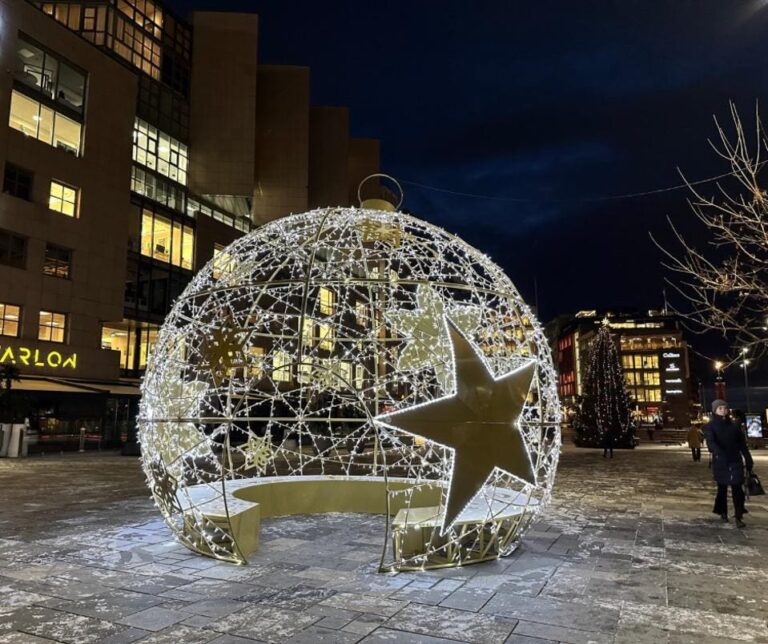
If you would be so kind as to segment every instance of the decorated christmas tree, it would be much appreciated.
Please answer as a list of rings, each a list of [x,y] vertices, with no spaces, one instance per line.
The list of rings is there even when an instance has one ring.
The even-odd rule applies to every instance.
[[[609,438],[615,447],[633,447],[633,429],[631,419],[631,402],[628,394],[618,353],[610,333],[608,325],[604,324],[600,329],[590,348],[589,361],[585,377],[583,393],[574,420],[574,427],[577,445],[584,447],[602,447]]]

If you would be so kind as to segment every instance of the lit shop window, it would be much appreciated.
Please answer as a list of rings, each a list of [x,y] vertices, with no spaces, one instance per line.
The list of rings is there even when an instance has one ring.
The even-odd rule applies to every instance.
[[[19,333],[20,315],[21,310],[19,306],[4,303],[0,303],[0,335],[15,337],[18,337]]]
[[[187,179],[188,155],[187,146],[140,119],[136,119],[134,128],[133,155],[133,160],[179,183],[186,185]]]
[[[65,341],[67,318],[66,314],[40,310],[38,340],[62,343]]]
[[[82,115],[84,106],[86,75],[58,57],[20,36],[16,52],[16,67],[14,77],[18,81],[59,105]]]
[[[141,243],[141,254],[177,266],[191,270],[193,261],[194,247],[194,231],[188,226],[176,221],[171,220],[154,213],[145,208],[142,212]]]
[[[46,244],[43,268],[43,273],[50,276],[66,279],[71,279],[72,250],[51,244]]]
[[[55,181],[51,181],[49,201],[49,209],[66,215],[72,217],[78,217],[79,188]]]
[[[81,147],[81,124],[36,101],[13,89],[11,99],[9,122],[10,127],[47,144],[79,155]]]

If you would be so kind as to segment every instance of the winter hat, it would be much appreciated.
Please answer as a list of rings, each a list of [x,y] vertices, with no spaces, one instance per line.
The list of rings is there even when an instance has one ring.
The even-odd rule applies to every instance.
[[[717,408],[721,406],[725,406],[727,409],[728,405],[725,400],[719,399],[715,399],[712,403],[711,407],[712,413],[716,413]]]

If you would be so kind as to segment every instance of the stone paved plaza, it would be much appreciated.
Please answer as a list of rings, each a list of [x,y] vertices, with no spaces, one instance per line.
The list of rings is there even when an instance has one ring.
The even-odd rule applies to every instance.
[[[748,502],[747,528],[741,531],[710,514],[713,490],[706,461],[693,464],[687,451],[676,446],[617,451],[614,460],[604,460],[598,452],[567,450],[562,456],[554,502],[514,554],[500,561],[444,571],[382,575],[375,572],[381,549],[382,517],[360,515],[301,516],[265,521],[261,547],[249,566],[234,566],[195,555],[174,542],[149,499],[136,459],[109,455],[75,455],[0,462],[0,642],[162,642],[173,643],[234,642],[375,643],[503,642],[521,644],[608,642],[698,644],[740,641],[768,642],[768,501],[762,496]],[[768,453],[756,451],[756,470],[768,481]]]

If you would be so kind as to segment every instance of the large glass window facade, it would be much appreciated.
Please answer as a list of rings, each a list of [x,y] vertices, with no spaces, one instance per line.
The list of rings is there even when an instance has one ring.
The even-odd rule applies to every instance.
[[[24,85],[34,90],[53,102],[57,105],[81,115],[84,113],[84,107],[86,92],[86,74],[80,71],[70,64],[30,40],[20,36],[16,50],[16,60],[15,79]]]
[[[9,126],[23,133],[47,144],[79,155],[81,151],[81,124],[76,121],[65,116],[14,89],[11,95],[11,102],[9,120]]]
[[[141,254],[166,263],[186,269],[191,270],[193,265],[194,253],[194,232],[191,227],[170,219],[145,208],[142,210],[141,229]]]
[[[18,337],[19,333],[21,310],[20,306],[4,303],[0,303],[0,335],[14,337]]]
[[[50,187],[49,202],[49,209],[71,217],[77,217],[79,210],[79,189],[52,179]]]
[[[134,192],[175,210],[184,212],[184,191],[176,185],[157,176],[150,172],[133,165],[132,170],[131,190]]]
[[[120,322],[104,324],[102,328],[102,338],[101,345],[102,349],[120,351],[120,368],[127,371],[133,371],[144,369],[158,335],[160,325],[132,320],[123,320]]]
[[[60,343],[64,343],[66,338],[67,318],[67,314],[41,310],[39,316],[39,327],[38,340]]]
[[[9,232],[0,230],[0,264],[6,265],[21,269],[25,268],[26,262],[26,239]]]
[[[136,119],[134,131],[133,154],[133,160],[179,183],[186,185],[187,180],[188,158],[187,146],[141,119]]]

